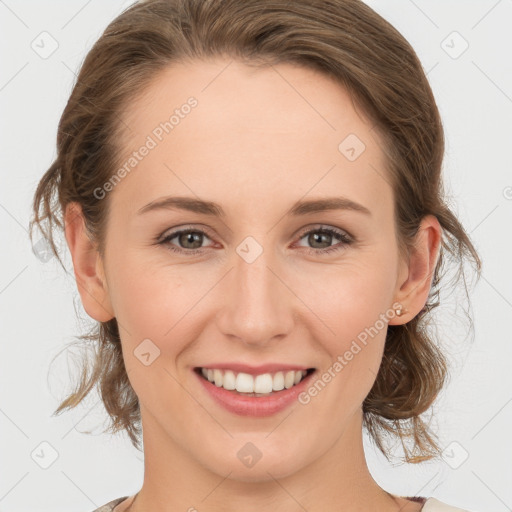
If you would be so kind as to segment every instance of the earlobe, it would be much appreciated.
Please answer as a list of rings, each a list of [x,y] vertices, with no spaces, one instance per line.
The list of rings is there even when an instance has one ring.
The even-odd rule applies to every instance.
[[[417,233],[414,246],[411,248],[406,277],[404,281],[398,284],[398,289],[394,300],[401,305],[402,313],[389,321],[389,325],[398,325],[406,323],[417,315],[424,307],[427,301],[439,256],[442,234],[442,229],[437,218],[431,214],[423,218]]]
[[[90,239],[85,227],[85,223],[80,204],[74,202],[67,205],[64,218],[65,237],[71,254],[75,276],[79,293],[85,310],[89,316],[98,321],[105,322],[114,318],[103,267],[103,263],[94,243]]]

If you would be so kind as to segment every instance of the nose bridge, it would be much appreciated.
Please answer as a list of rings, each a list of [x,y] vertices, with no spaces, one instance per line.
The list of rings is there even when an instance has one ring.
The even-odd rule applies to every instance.
[[[274,338],[287,333],[291,328],[293,320],[292,304],[290,291],[284,285],[276,274],[277,261],[270,249],[265,250],[249,237],[237,247],[233,260],[233,267],[225,284],[225,298],[222,302],[218,316],[218,326],[225,335],[235,336],[247,344],[266,344]]]

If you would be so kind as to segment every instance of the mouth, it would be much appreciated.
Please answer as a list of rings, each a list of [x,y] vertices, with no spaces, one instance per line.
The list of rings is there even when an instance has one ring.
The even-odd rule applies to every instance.
[[[242,396],[253,397],[265,397],[273,395],[277,395],[281,392],[294,387],[301,383],[304,379],[314,372],[316,368],[309,368],[305,370],[286,370],[254,375],[247,373],[218,368],[209,368],[197,367],[193,369],[201,378],[215,385],[215,386]]]

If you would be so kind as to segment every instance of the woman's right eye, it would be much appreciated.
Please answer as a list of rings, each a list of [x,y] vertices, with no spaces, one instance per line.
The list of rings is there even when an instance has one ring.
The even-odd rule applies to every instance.
[[[192,229],[188,229],[175,231],[164,237],[159,243],[164,246],[175,252],[181,253],[194,254],[201,252],[201,247],[204,237],[209,238],[206,232],[196,228]],[[181,247],[176,247],[176,245],[170,242],[176,238]],[[195,247],[187,247],[188,244],[191,244]]]

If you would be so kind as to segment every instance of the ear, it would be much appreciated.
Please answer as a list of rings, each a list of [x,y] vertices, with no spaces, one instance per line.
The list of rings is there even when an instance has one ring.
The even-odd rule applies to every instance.
[[[75,201],[67,205],[64,217],[65,234],[67,243],[71,253],[76,281],[84,308],[88,315],[99,322],[105,322],[115,317],[111,304],[104,272],[102,260],[96,246],[90,239],[85,228],[85,223],[80,204]]]
[[[401,263],[400,279],[397,284],[398,289],[395,295],[395,301],[402,305],[402,315],[393,317],[389,322],[390,325],[398,325],[406,323],[417,315],[427,302],[432,283],[434,270],[438,260],[442,233],[442,229],[437,218],[432,215],[427,215],[422,219],[416,236],[414,246],[410,249],[409,261]]]

